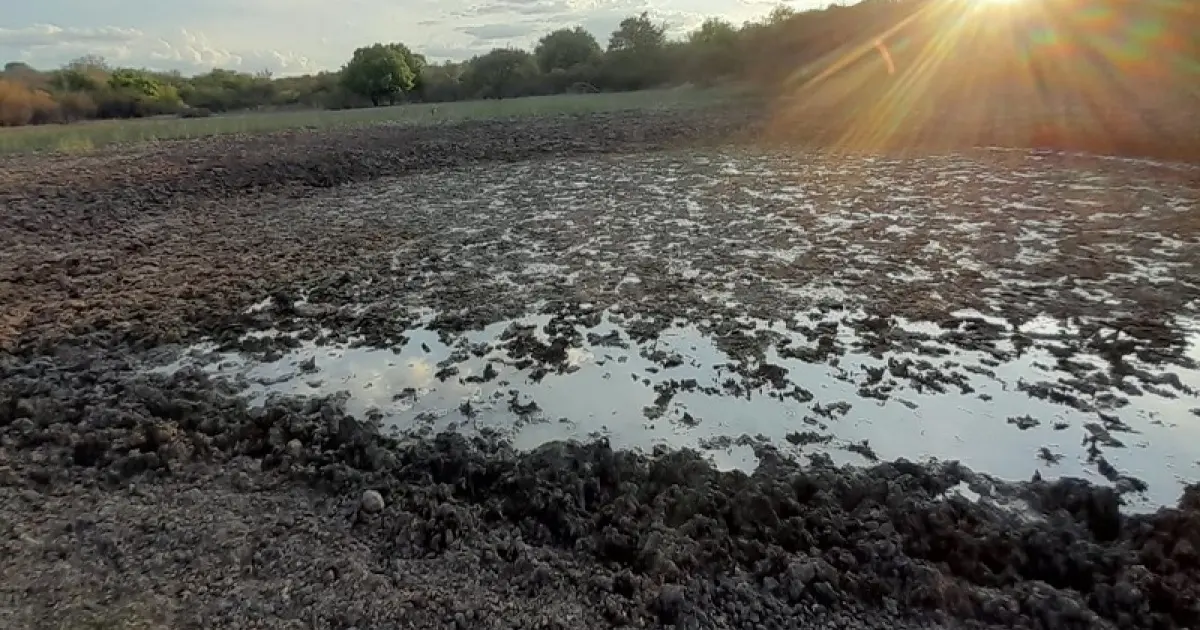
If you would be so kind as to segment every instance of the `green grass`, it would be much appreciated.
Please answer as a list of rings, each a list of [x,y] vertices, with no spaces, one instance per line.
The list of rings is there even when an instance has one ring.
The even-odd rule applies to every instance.
[[[320,129],[387,124],[413,125],[436,124],[456,121],[561,114],[631,110],[684,109],[711,104],[734,97],[728,90],[676,88],[612,94],[576,94],[434,104],[414,104],[340,111],[311,110],[240,113],[188,119],[169,117],[135,120],[91,121],[65,125],[32,126],[0,129],[0,154],[44,153],[85,153],[110,145],[205,137],[224,134],[261,133],[289,129]]]

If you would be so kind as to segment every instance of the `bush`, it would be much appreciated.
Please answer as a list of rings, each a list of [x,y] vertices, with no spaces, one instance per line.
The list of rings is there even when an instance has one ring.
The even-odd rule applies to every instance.
[[[225,112],[236,108],[235,95],[231,91],[220,88],[210,87],[199,88],[189,87],[182,91],[181,95],[184,101],[193,108],[199,108],[208,110],[212,112]]]
[[[111,90],[97,92],[96,99],[97,112],[96,117],[104,119],[114,119],[137,118],[178,113],[182,108],[182,103],[177,100],[165,100],[161,98],[153,98],[137,91],[127,89]]]
[[[90,94],[83,92],[67,92],[57,96],[62,122],[73,122],[92,119],[97,116],[97,104]]]
[[[59,105],[45,92],[38,90],[33,90],[18,82],[0,79],[0,126],[18,126],[32,124],[44,124],[58,121],[60,117]]]

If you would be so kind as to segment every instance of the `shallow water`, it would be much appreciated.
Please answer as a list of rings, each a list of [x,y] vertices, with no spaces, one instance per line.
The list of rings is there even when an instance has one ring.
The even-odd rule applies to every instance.
[[[657,444],[707,449],[722,467],[754,468],[753,441],[763,439],[790,454],[826,453],[839,463],[869,464],[867,452],[885,460],[897,458],[959,460],[974,469],[1011,480],[1029,479],[1037,470],[1043,477],[1080,476],[1105,484],[1084,441],[1094,434],[1087,426],[1109,426],[1108,436],[1097,445],[1100,455],[1121,473],[1146,481],[1149,490],[1130,499],[1143,507],[1174,502],[1183,483],[1200,479],[1200,419],[1190,410],[1200,405],[1194,393],[1163,388],[1173,399],[1147,391],[1136,397],[1108,388],[1084,399],[1097,409],[1088,411],[1033,397],[1018,388],[1020,383],[1054,382],[1071,375],[1055,369],[1048,341],[995,366],[992,353],[963,349],[941,338],[954,332],[927,322],[895,321],[895,326],[916,335],[924,352],[890,351],[876,357],[853,348],[864,341],[851,326],[841,325],[836,340],[847,351],[819,363],[780,356],[780,348],[813,347],[809,340],[780,321],[741,320],[744,332],[769,332],[776,341],[766,346],[761,358],[729,355],[697,325],[680,321],[649,342],[634,343],[626,326],[637,319],[605,311],[598,325],[572,324],[578,340],[560,364],[520,366],[500,337],[513,326],[532,327],[531,336],[547,343],[552,315],[541,314],[494,324],[444,344],[436,331],[417,327],[406,334],[408,340],[389,349],[321,346],[311,342],[275,361],[260,364],[233,353],[218,354],[199,348],[164,370],[195,362],[224,377],[247,380],[251,397],[262,402],[270,394],[309,395],[349,392],[348,409],[362,417],[378,414],[387,426],[416,436],[451,428],[470,432],[486,427],[509,435],[524,449],[552,439],[606,436],[617,447],[649,448]],[[922,373],[944,375],[957,382],[936,393],[917,380],[885,374],[878,384],[887,390],[886,401],[859,394],[871,378],[869,370],[907,359],[929,362]],[[760,364],[785,368],[784,381],[747,388],[737,366],[751,373]],[[833,312],[798,316],[795,325],[846,321],[862,314]],[[1173,368],[1183,387],[1200,392],[1200,370]],[[1023,328],[1044,334],[1070,332],[1045,317]],[[1079,354],[1073,360],[1103,368],[1102,358]],[[1123,407],[1105,401],[1104,392],[1129,400]],[[1040,455],[1043,448],[1061,459],[1052,464]],[[659,396],[672,383],[681,383],[671,397]],[[568,337],[560,319],[552,336]],[[796,386],[812,395],[794,395]]]
[[[493,428],[525,447],[562,437],[606,436],[617,446],[646,448],[656,444],[705,448],[722,467],[752,468],[757,439],[799,456],[823,453],[842,463],[867,463],[868,457],[957,459],[979,471],[1014,480],[1071,475],[1128,488],[1132,477],[1148,483],[1149,491],[1127,497],[1142,508],[1176,501],[1182,483],[1200,480],[1200,372],[1198,284],[1200,245],[1179,218],[1199,208],[1196,189],[1175,181],[1147,181],[1136,163],[1066,171],[1039,154],[1007,165],[958,155],[898,160],[715,152],[586,157],[470,167],[339,189],[294,208],[347,230],[400,229],[405,243],[327,306],[357,315],[372,307],[405,321],[407,341],[384,350],[310,343],[274,362],[256,363],[235,355],[190,357],[222,375],[248,380],[250,395],[350,393],[349,408],[408,433]],[[1168,363],[1146,366],[1125,352],[1122,376],[1096,350],[1098,340],[1126,335],[1122,328],[1150,326],[1153,339],[1136,341]],[[526,366],[502,337],[514,325],[532,326],[531,338],[570,345],[563,357]],[[423,325],[436,322],[435,310],[448,317],[474,313],[491,326],[445,338]],[[1165,329],[1188,335],[1188,356],[1162,356],[1179,343],[1162,336]],[[639,317],[674,323],[644,341]],[[880,330],[865,324],[865,309],[893,315]],[[274,326],[268,299],[246,311]],[[570,305],[572,316],[531,305]]]

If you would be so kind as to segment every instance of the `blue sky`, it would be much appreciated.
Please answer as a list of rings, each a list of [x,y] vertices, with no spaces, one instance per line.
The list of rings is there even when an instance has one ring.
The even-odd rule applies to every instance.
[[[10,2],[0,13],[0,63],[19,60],[40,68],[52,68],[84,54],[99,54],[115,64],[195,73],[218,67],[249,71],[268,70],[284,75],[339,67],[357,46],[380,41],[401,41],[435,59],[462,59],[498,46],[528,46],[544,33],[559,27],[581,25],[595,33],[603,44],[621,17],[646,11],[678,32],[689,30],[707,16],[722,16],[737,23],[765,15],[777,3],[773,0],[417,0],[119,0],[37,0],[33,2]],[[793,0],[787,3],[800,10],[818,4],[812,0]]]

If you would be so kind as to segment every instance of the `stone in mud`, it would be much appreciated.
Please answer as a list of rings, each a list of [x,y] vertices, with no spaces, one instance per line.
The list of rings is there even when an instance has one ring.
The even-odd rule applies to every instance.
[[[249,492],[253,490],[255,484],[253,479],[246,471],[238,471],[233,476],[231,483],[234,488],[241,492]],[[129,467],[127,464],[121,468],[123,468],[123,472],[127,473],[126,477],[141,471],[140,464],[131,470],[124,470]],[[121,462],[127,462],[130,460],[126,458]]]
[[[815,562],[810,560],[793,562],[788,565],[787,572],[788,582],[794,585],[798,585],[801,589],[814,580],[817,575],[817,566]],[[793,593],[794,598],[798,598],[798,593]]]
[[[385,503],[381,493],[375,490],[365,490],[362,494],[360,501],[360,506],[361,510],[369,514],[381,512],[385,508]]]

